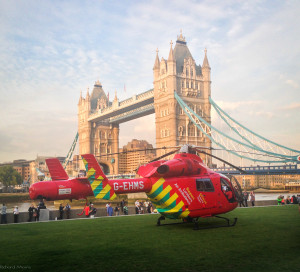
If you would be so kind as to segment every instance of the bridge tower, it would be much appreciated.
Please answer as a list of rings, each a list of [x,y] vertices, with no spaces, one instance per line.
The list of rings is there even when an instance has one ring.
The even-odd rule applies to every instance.
[[[118,173],[118,155],[111,155],[109,156],[106,154],[119,152],[119,124],[110,124],[104,121],[91,120],[90,115],[95,112],[107,108],[110,104],[109,100],[104,91],[100,82],[96,81],[93,90],[90,96],[88,89],[85,99],[80,93],[78,105],[78,122],[79,144],[79,154],[85,154],[90,153],[95,155],[106,174],[114,174]],[[116,95],[113,103],[119,103]]]
[[[174,49],[171,41],[170,49],[168,59],[161,58],[159,61],[158,49],[156,53],[156,57],[153,69],[154,79],[154,99],[156,132],[156,147],[184,145],[186,143],[199,146],[211,147],[211,142],[209,138],[205,137],[188,118],[178,104],[174,96],[174,91],[199,115],[203,117],[209,123],[211,123],[211,108],[209,100],[211,93],[211,80],[210,76],[211,70],[207,57],[207,52],[206,48],[202,67],[195,62],[187,46],[185,38],[181,32],[177,39]],[[201,158],[209,165],[211,165],[211,159],[208,155]],[[160,155],[168,151],[161,150]]]

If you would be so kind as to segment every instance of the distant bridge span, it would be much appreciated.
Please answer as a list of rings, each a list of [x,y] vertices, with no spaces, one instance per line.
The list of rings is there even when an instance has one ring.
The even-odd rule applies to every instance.
[[[154,93],[153,89],[145,92],[137,95],[135,95],[130,98],[120,102],[116,101],[112,103],[112,105],[106,108],[102,109],[92,112],[89,116],[88,121],[98,122],[105,121],[111,124],[118,124],[126,122],[154,113]]]

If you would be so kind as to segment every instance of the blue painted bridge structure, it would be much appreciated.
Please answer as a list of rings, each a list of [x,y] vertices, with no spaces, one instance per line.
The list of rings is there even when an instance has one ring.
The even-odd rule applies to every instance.
[[[296,174],[300,174],[300,168],[296,165],[279,165],[275,166],[259,166],[239,167],[245,172],[243,173],[235,168],[228,167],[218,168],[212,168],[213,171],[224,174],[237,175],[280,175],[289,174],[293,175]]]

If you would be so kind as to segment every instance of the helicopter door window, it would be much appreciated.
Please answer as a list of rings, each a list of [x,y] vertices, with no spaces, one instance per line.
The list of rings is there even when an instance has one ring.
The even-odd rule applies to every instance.
[[[214,192],[214,187],[210,179],[196,179],[196,185],[197,191],[212,192]]]

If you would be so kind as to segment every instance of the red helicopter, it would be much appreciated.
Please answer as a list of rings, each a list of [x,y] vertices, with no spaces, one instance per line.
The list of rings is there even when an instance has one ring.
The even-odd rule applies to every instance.
[[[203,153],[219,159],[211,154],[192,146],[184,145],[172,160],[159,160],[162,158],[178,151],[178,149],[167,154],[145,165],[139,167],[137,173],[142,178],[128,179],[108,180],[97,161],[94,155],[89,154],[81,155],[86,169],[87,176],[81,178],[69,179],[60,162],[56,159],[50,159],[46,160],[47,165],[53,181],[46,181],[33,184],[30,188],[29,192],[31,199],[44,198],[48,200],[75,199],[85,198],[93,195],[97,198],[109,200],[113,200],[117,194],[124,194],[140,192],[145,192],[158,211],[161,215],[156,224],[161,226],[161,221],[166,218],[177,219],[183,219],[184,222],[195,222],[195,229],[199,229],[198,219],[208,217],[217,217],[226,220],[227,224],[221,226],[235,226],[237,219],[236,217],[231,225],[229,219],[217,215],[226,213],[236,208],[242,199],[242,191],[240,186],[236,179],[232,176],[229,178],[223,175],[210,170],[203,162],[196,152]]]

